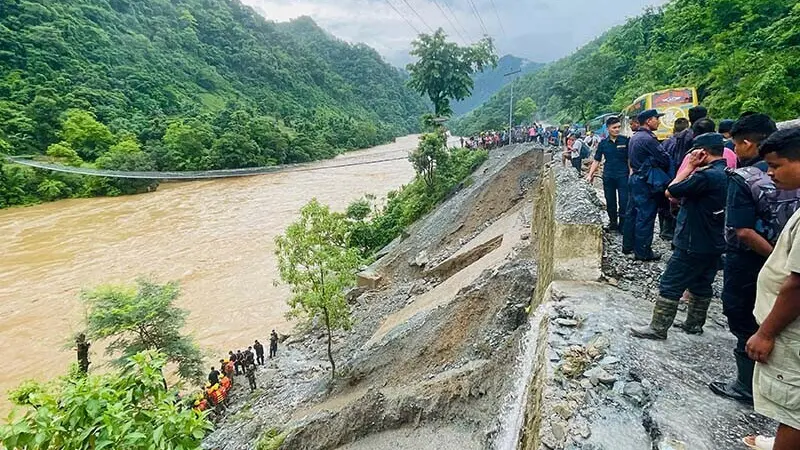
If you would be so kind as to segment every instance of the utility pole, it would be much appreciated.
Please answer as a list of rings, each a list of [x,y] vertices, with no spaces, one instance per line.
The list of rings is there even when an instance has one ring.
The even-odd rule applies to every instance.
[[[513,111],[514,89],[514,82],[516,78],[511,81],[510,101],[509,112],[509,129],[508,134],[509,138],[509,144],[511,144],[511,137],[513,126]],[[514,71],[504,74],[504,77],[511,76],[520,73],[521,69]]]

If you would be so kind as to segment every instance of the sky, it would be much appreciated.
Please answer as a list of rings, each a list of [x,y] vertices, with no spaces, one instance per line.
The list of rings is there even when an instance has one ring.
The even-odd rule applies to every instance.
[[[312,17],[320,26],[339,38],[352,42],[363,42],[379,51],[387,61],[397,66],[403,66],[412,60],[408,54],[410,43],[419,32],[426,32],[442,26],[452,40],[462,44],[477,41],[486,32],[494,38],[500,55],[512,54],[538,62],[549,62],[566,56],[613,26],[641,13],[646,6],[664,4],[665,0],[389,0],[242,0],[270,20],[281,22],[304,15]]]

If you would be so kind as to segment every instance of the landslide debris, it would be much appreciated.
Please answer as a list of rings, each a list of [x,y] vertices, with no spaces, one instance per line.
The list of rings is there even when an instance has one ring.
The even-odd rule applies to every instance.
[[[493,150],[488,161],[473,174],[471,183],[409,229],[406,237],[393,243],[370,269],[381,277],[379,286],[374,290],[357,289],[349,295],[355,324],[351,332],[334,334],[334,355],[341,363],[341,375],[331,383],[325,354],[324,335],[316,323],[288,339],[276,358],[258,371],[259,390],[252,394],[239,390],[214,432],[204,440],[204,448],[222,450],[254,448],[262,433],[283,437],[281,449],[476,449],[493,447],[494,438],[505,426],[501,412],[515,384],[514,366],[528,322],[527,310],[536,281],[536,267],[531,249],[531,187],[542,165],[543,149],[523,144]]]

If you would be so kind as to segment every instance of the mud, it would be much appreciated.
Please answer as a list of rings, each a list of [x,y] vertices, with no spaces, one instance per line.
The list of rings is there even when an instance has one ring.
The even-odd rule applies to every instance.
[[[354,326],[349,332],[336,332],[333,348],[339,371],[337,380],[331,381],[322,331],[313,324],[296,332],[279,351],[278,357],[257,372],[260,389],[251,395],[240,390],[228,411],[218,419],[216,430],[204,440],[204,448],[223,450],[255,448],[261,434],[274,429],[285,433],[282,449],[440,448],[465,449],[491,448],[498,432],[503,428],[501,410],[515,382],[514,365],[527,325],[527,310],[536,281],[536,267],[531,250],[531,195],[529,188],[541,166],[542,150],[519,144],[491,153],[489,160],[474,175],[470,184],[408,230],[407,237],[394,243],[371,269],[382,280],[375,290],[361,288],[350,293]]]

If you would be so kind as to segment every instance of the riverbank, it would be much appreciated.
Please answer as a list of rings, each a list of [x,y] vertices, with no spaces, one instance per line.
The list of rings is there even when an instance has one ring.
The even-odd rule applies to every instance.
[[[139,275],[152,275],[160,281],[178,280],[183,288],[178,304],[189,311],[188,329],[211,357],[252,344],[255,338],[265,343],[272,328],[285,335],[293,327],[284,317],[288,287],[273,285],[278,276],[273,254],[275,237],[297,218],[300,208],[313,197],[342,212],[350,202],[371,193],[380,199],[414,178],[413,166],[403,159],[374,164],[330,167],[404,156],[417,145],[417,136],[406,136],[391,144],[349,153],[313,166],[322,170],[284,173],[237,179],[164,184],[157,192],[145,195],[64,200],[29,207],[0,210],[0,254],[0,298],[4,299],[0,315],[0,359],[15,362],[15,370],[0,373],[0,389],[3,393],[28,378],[43,380],[64,372],[75,356],[70,350],[69,335],[81,329],[83,310],[78,298],[82,289],[105,283],[130,283]],[[95,345],[90,356],[94,367],[104,364],[103,346]],[[5,394],[0,397],[0,410],[8,410]]]

